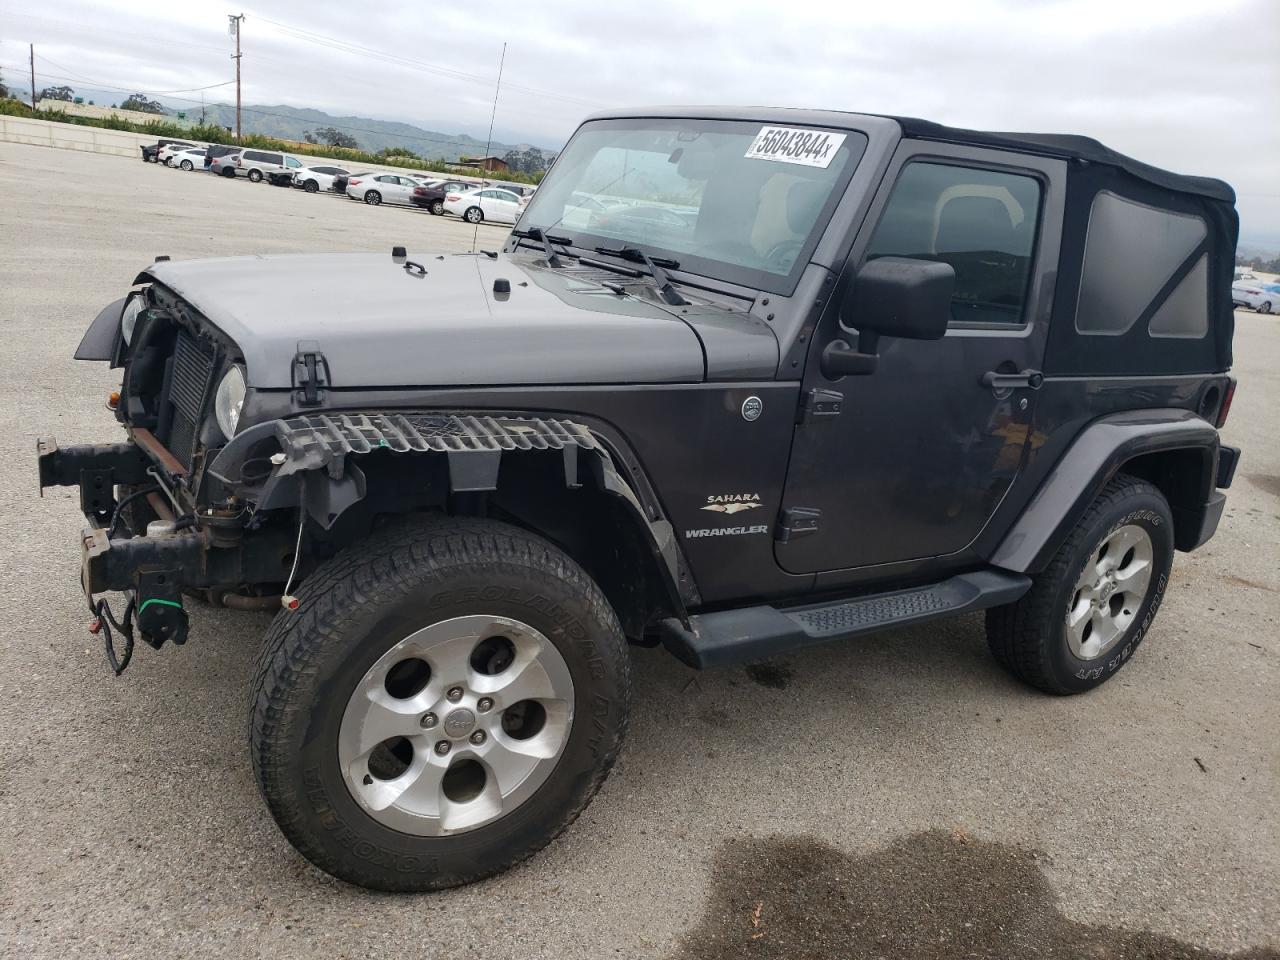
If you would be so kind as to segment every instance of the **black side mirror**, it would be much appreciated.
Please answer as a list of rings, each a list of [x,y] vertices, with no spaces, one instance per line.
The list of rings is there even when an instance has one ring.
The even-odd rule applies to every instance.
[[[824,348],[821,359],[823,373],[829,376],[867,374],[875,370],[879,337],[883,335],[910,339],[933,340],[944,337],[950,315],[950,306],[955,284],[954,269],[947,263],[899,257],[882,257],[866,263],[855,278],[840,307],[841,324],[859,331],[856,349],[843,338],[836,338]]]

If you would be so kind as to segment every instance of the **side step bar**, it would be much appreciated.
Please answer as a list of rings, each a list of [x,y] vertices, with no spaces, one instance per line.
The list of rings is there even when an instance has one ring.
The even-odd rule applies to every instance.
[[[1018,600],[1032,585],[1025,575],[995,570],[984,570],[954,576],[939,583],[898,591],[784,609],[763,605],[690,616],[690,630],[674,618],[662,621],[660,631],[664,646],[687,665],[700,670],[773,657],[811,644],[868,634],[896,627],[916,624],[951,615],[1003,605]]]

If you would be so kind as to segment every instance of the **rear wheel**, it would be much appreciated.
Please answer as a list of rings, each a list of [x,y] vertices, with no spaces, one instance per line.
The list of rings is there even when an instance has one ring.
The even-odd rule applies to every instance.
[[[1258,308],[1260,313],[1266,314],[1270,314],[1273,308],[1271,301],[1264,301]]]
[[[319,188],[318,182],[313,179],[308,179],[304,184],[304,188],[305,192],[310,193],[318,192]]]
[[[433,215],[440,216],[444,214],[444,205],[443,200],[435,200],[430,204],[429,209]]]
[[[1020,680],[1051,694],[1072,694],[1087,691],[1105,682],[1126,663],[1143,639],[1162,601],[1174,551],[1171,512],[1163,494],[1150,483],[1122,474],[1109,483],[1079,521],[1043,572],[1035,576],[1031,590],[1014,604],[987,611],[986,622],[989,645],[998,662]]]
[[[182,170],[187,171],[191,171],[194,169],[192,161],[188,160],[183,160],[180,165]]]
[[[464,214],[464,219],[469,223],[478,224],[484,221],[484,215],[481,209],[477,206],[472,206],[467,209]]]
[[[263,174],[258,169],[251,169],[247,174],[249,181],[256,183],[261,182],[263,178]]]
[[[234,178],[236,175],[234,168],[228,167],[224,167],[221,171],[221,175],[228,178]]]
[[[379,205],[382,201],[381,194],[375,190],[368,190],[364,196],[364,202],[370,205]]]
[[[259,659],[251,727],[252,758],[261,791],[284,834],[316,866],[348,882],[387,891],[429,890],[465,883],[498,872],[533,854],[571,823],[594,795],[613,762],[625,728],[630,663],[615,615],[598,588],[578,565],[548,542],[518,529],[490,521],[440,519],[403,525],[390,534],[372,538],[325,563],[302,585],[298,612],[277,614]]]

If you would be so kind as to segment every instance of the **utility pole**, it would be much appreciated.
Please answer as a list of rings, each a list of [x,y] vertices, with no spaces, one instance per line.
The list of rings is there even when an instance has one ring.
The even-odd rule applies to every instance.
[[[241,24],[246,17],[242,14],[237,15],[229,15],[230,29],[234,36],[236,44],[233,58],[236,62],[236,136],[237,143],[241,142]]]
[[[205,93],[202,90],[201,103],[200,125],[203,127],[206,122]]]
[[[34,63],[34,48],[33,44],[29,44],[30,69],[31,89],[31,108],[34,116],[36,110],[36,93]]]

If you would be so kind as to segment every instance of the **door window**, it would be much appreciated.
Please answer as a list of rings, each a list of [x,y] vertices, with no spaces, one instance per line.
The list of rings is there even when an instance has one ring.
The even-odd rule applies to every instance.
[[[932,162],[913,162],[903,167],[868,247],[867,260],[891,255],[949,263],[956,273],[952,307],[952,322],[1015,325],[1023,323],[1025,303],[1030,282],[1041,195],[1040,183],[1031,176]]]
[[[295,168],[300,168],[302,165],[300,161],[292,157],[285,157],[284,159],[286,167]]]

